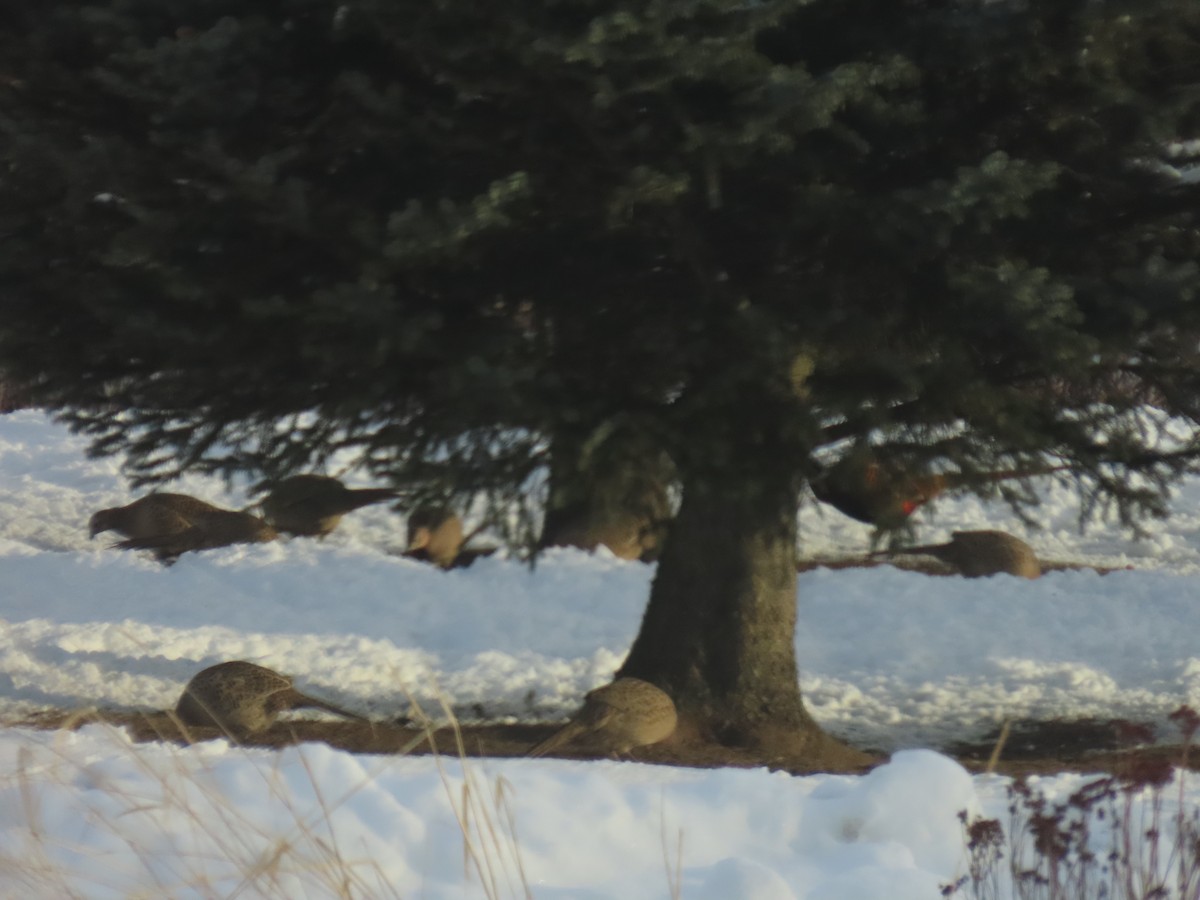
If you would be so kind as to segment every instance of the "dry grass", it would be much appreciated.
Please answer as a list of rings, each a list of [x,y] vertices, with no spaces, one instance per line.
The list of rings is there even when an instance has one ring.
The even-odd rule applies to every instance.
[[[437,767],[463,838],[463,858],[464,872],[477,878],[488,900],[499,900],[503,897],[533,898],[522,862],[515,818],[511,803],[511,784],[501,777],[495,779],[489,802],[488,793],[477,771],[466,763],[467,755],[460,726],[444,696],[439,692],[438,696],[443,714],[452,725],[457,755],[462,771],[462,785],[456,790],[446,770],[444,757],[437,751],[433,736],[438,726],[426,717],[420,723],[432,748]],[[419,708],[415,702],[411,706],[419,713]]]
[[[281,805],[291,820],[262,822],[230,802],[212,765],[178,748],[164,746],[162,755],[140,752],[111,728],[113,757],[123,756],[132,764],[131,771],[146,777],[133,783],[102,774],[94,763],[75,754],[62,738],[48,745],[54,757],[50,770],[23,747],[15,776],[30,839],[15,853],[0,850],[0,879],[28,886],[27,897],[82,897],[111,892],[118,896],[173,897],[183,894],[205,898],[316,896],[335,898],[399,896],[374,860],[352,857],[338,844],[332,814],[366,783],[336,796],[325,796],[312,772],[308,771],[315,803],[302,809],[288,787],[278,757],[267,766],[246,767],[260,779],[269,799]],[[47,805],[42,796],[52,785],[72,790],[85,842],[73,846],[63,837],[67,829],[47,827],[42,820]],[[86,865],[70,865],[79,854],[89,857]],[[180,852],[164,852],[161,837]],[[182,848],[201,848],[191,854]],[[127,893],[136,884],[137,894]]]
[[[1022,778],[1010,785],[1008,831],[998,819],[970,819],[962,813],[969,872],[943,888],[942,897],[962,896],[982,900],[1200,900],[1200,811],[1185,804],[1184,775],[1188,768],[1191,743],[1200,727],[1200,715],[1185,706],[1171,716],[1183,739],[1176,765],[1161,757],[1133,749],[1151,742],[1153,735],[1146,727],[1128,724],[1122,739],[1131,747],[1121,771],[1088,781],[1065,801],[1054,804]],[[1166,812],[1166,794],[1171,783],[1178,785],[1174,812]]]
[[[392,765],[392,756],[362,762],[368,773],[360,781],[331,794],[303,751],[296,752],[307,783],[296,786],[295,769],[285,773],[284,756],[235,746],[227,753],[205,754],[202,747],[187,748],[168,743],[138,747],[121,730],[105,725],[90,725],[89,735],[108,732],[112,748],[98,759],[93,745],[80,752],[71,731],[56,731],[46,742],[19,748],[14,773],[0,783],[19,799],[19,811],[9,804],[6,823],[24,831],[25,840],[0,847],[0,896],[65,899],[100,895],[133,898],[195,897],[200,898],[397,898],[402,895],[377,860],[337,832],[337,812]],[[487,899],[532,898],[522,866],[510,785],[499,777],[490,788],[466,760],[460,740],[461,787],[456,785],[445,757],[435,758],[449,804],[463,836],[464,878],[476,882]],[[254,764],[217,771],[230,752],[244,754]],[[263,798],[266,809],[230,801],[230,793]],[[411,742],[432,741],[433,721],[425,721],[426,732]],[[63,826],[64,813],[78,821],[77,827]],[[104,766],[107,760],[125,761],[126,766]],[[250,776],[254,784],[229,783]],[[447,705],[442,710],[458,729]]]

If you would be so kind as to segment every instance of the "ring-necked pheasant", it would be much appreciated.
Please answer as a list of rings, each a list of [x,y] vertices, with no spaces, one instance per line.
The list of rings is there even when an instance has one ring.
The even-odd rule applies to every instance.
[[[1040,564],[1031,546],[1012,535],[998,530],[954,531],[950,542],[882,551],[887,554],[920,554],[932,556],[954,567],[965,577],[983,577],[1003,573],[1033,579],[1042,575]]]
[[[464,527],[461,518],[448,507],[428,504],[417,507],[409,515],[407,521],[407,545],[403,555],[409,558],[432,563],[444,569],[468,567],[479,558],[489,556],[496,552],[496,547],[481,547],[473,548],[464,546],[480,529],[476,529],[469,534],[464,535]]]
[[[638,678],[624,677],[588,692],[582,708],[564,727],[529,750],[527,755],[533,757],[542,756],[585,736],[599,750],[614,756],[628,755],[632,749],[657,743],[670,737],[676,729],[677,715],[674,703],[666,693],[654,685]]]
[[[265,518],[279,531],[295,535],[324,537],[335,529],[345,514],[365,506],[394,499],[399,495],[395,490],[380,488],[349,488],[332,476],[303,474],[286,478],[272,484],[260,503]]]
[[[947,491],[982,483],[1024,478],[1064,470],[1067,466],[1054,466],[975,473],[954,472],[931,474],[915,473],[898,465],[852,455],[844,458],[809,483],[818,500],[857,520],[886,530],[899,528],[919,508]]]
[[[218,727],[233,736],[240,738],[263,731],[271,726],[280,712],[300,708],[319,709],[352,719],[365,721],[364,717],[295,690],[292,678],[256,664],[240,660],[221,663],[207,668],[196,674],[187,684],[174,711],[184,725]]]
[[[124,506],[100,510],[91,517],[89,524],[90,538],[110,529],[124,535],[126,539],[113,544],[114,549],[151,549],[160,561],[169,563],[185,552],[223,547],[239,543],[265,542],[277,538],[277,532],[264,521],[248,513],[221,508],[188,495],[169,493],[152,493]]]
[[[431,562],[443,568],[452,568],[459,557],[465,539],[463,524],[460,517],[449,508],[441,506],[425,505],[417,508],[409,514],[407,522],[407,544],[405,556]]]
[[[670,510],[664,494],[664,501],[656,515],[620,508],[579,509],[549,512],[541,543],[542,547],[563,546],[578,547],[592,552],[603,544],[618,558],[651,562],[658,558],[670,517]]]

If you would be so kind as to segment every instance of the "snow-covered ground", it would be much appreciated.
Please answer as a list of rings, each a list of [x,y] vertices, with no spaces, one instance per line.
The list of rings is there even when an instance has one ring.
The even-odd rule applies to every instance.
[[[0,732],[0,896],[185,897],[238,896],[525,896],[505,887],[518,847],[525,878],[536,898],[668,898],[678,865],[681,897],[818,900],[937,897],[937,885],[962,873],[959,810],[1004,811],[1004,779],[969,776],[948,759],[922,749],[981,735],[1006,716],[1116,716],[1159,722],[1183,702],[1200,707],[1200,479],[1181,486],[1170,521],[1149,523],[1150,537],[1136,541],[1107,524],[1079,534],[1073,496],[1053,483],[1044,488],[1043,530],[1030,535],[1005,508],[958,498],[923,514],[922,540],[962,528],[999,527],[1027,537],[1045,559],[1134,568],[1101,576],[1090,570],[1053,572],[1038,580],[936,578],[891,568],[809,571],[800,576],[797,647],[807,704],[830,733],[897,755],[868,777],[795,777],[763,771],[690,771],[623,763],[507,760],[440,762],[427,758],[357,757],[316,744],[273,753],[212,742],[192,748],[131,744],[121,733],[93,725],[77,733]],[[397,556],[404,518],[382,506],[356,512],[324,543],[304,539],[187,555],[170,569],[86,537],[90,513],[132,500],[114,460],[88,460],[82,442],[34,411],[0,417],[0,715],[10,718],[48,706],[156,709],[172,706],[190,675],[220,660],[245,658],[297,676],[298,686],[371,716],[394,716],[407,709],[409,694],[433,709],[440,693],[466,718],[552,719],[568,715],[588,689],[609,679],[636,633],[653,567],[565,550],[545,554],[535,569],[497,556],[448,573]],[[464,838],[454,816],[464,778],[473,781],[472,797],[517,837],[475,851],[507,872],[490,893],[463,868]],[[869,530],[833,511],[806,507],[801,516],[803,554],[820,558],[866,551]],[[171,488],[237,508],[249,502],[239,485],[192,477]],[[1066,795],[1079,781],[1065,775],[1041,783],[1049,793]],[[1200,799],[1200,782],[1188,776],[1187,802]]]

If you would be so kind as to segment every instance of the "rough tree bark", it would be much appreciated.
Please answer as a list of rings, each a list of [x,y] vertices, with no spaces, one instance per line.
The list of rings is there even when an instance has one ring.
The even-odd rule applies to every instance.
[[[861,765],[867,757],[826,736],[804,707],[800,691],[794,639],[797,617],[796,515],[798,492],[794,477],[759,472],[750,483],[714,484],[702,481],[684,484],[683,502],[667,539],[639,633],[619,675],[640,677],[664,688],[678,704],[681,737],[756,750],[763,759],[800,759],[818,769]]]

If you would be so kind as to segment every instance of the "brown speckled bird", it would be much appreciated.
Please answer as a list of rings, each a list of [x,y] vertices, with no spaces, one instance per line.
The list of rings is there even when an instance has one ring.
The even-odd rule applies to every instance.
[[[366,720],[361,716],[302,693],[294,688],[293,679],[265,667],[244,661],[230,661],[211,666],[196,674],[187,684],[174,711],[181,722],[191,726],[216,726],[235,737],[242,738],[265,730],[271,726],[280,712],[300,708],[319,709],[352,719]]]
[[[443,568],[451,568],[455,566],[461,554],[465,538],[461,518],[450,509],[440,506],[421,506],[411,512],[407,522],[407,544],[405,555],[411,558],[429,561]]]
[[[947,491],[978,484],[1031,477],[1063,470],[1067,466],[1050,466],[976,473],[954,472],[935,474],[914,473],[898,464],[851,455],[841,460],[809,483],[817,500],[833,506],[847,516],[885,530],[899,528],[918,509]]]
[[[279,531],[295,535],[324,537],[335,529],[345,514],[365,506],[397,498],[397,492],[391,489],[375,488],[350,489],[335,477],[312,474],[303,474],[286,478],[272,484],[260,503],[265,519]]]
[[[541,544],[545,547],[558,546],[578,547],[591,552],[603,544],[619,559],[651,561],[657,559],[664,536],[669,515],[654,520],[642,515],[612,510],[598,515],[557,516],[554,523],[546,528]]]
[[[1040,564],[1032,548],[1025,542],[1008,533],[994,530],[954,531],[951,541],[942,544],[926,545],[887,551],[894,554],[922,554],[932,556],[954,567],[965,577],[982,577],[1003,573],[1026,578],[1037,578],[1042,574]]]
[[[624,677],[587,693],[583,708],[561,729],[532,748],[527,755],[531,757],[542,756],[586,735],[599,750],[614,756],[628,755],[632,749],[657,743],[670,737],[676,729],[677,715],[674,703],[666,693],[654,685],[637,678]]]
[[[90,537],[113,529],[127,538],[111,546],[121,549],[151,549],[161,561],[169,563],[185,552],[222,547],[238,543],[251,543],[269,541],[277,537],[275,530],[262,520],[248,513],[221,508],[188,495],[169,493],[152,493],[125,506],[100,510],[91,517],[89,524]]]
[[[669,491],[674,470],[663,453],[647,448],[628,457],[630,450],[641,445],[640,440],[628,445],[620,441],[616,444],[617,456],[609,459],[595,472],[576,471],[563,477],[564,482],[575,489],[560,496],[552,490],[547,504],[539,547],[570,546],[592,551],[603,545],[618,558],[651,562],[659,557],[673,514]]]

